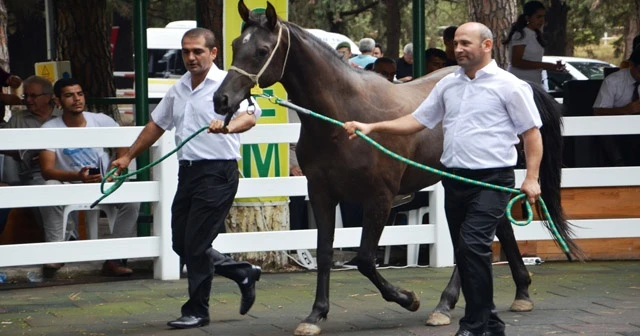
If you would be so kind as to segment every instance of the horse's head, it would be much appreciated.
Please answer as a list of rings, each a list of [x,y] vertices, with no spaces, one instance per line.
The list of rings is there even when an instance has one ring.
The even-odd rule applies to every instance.
[[[261,87],[268,87],[281,79],[289,49],[289,31],[286,26],[279,21],[274,7],[268,2],[266,12],[262,14],[251,13],[242,0],[238,4],[239,14],[245,23],[241,35],[232,42],[233,57],[232,64],[226,77],[214,95],[214,106],[216,112],[223,115],[235,112],[241,101],[247,98],[250,94],[250,90],[256,83]]]

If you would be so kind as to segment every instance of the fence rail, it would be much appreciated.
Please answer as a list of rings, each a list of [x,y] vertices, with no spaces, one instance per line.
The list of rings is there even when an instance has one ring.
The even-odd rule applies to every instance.
[[[160,279],[179,279],[178,258],[171,249],[170,206],[176,188],[177,162],[173,156],[152,169],[153,181],[125,183],[118,191],[105,199],[103,203],[142,202],[154,202],[153,236],[145,237],[11,245],[0,246],[0,267],[49,263],[125,258],[155,257],[154,277]],[[0,130],[0,150],[54,148],[99,147],[128,147],[140,133],[141,127],[122,127],[118,128],[22,129]],[[430,244],[430,266],[449,266],[453,264],[452,250],[443,209],[444,197],[440,184],[424,190],[430,192],[429,224],[386,227],[381,238],[381,245]],[[98,184],[73,184],[75,185],[0,187],[0,205],[9,208],[91,203],[100,196]],[[213,245],[222,252],[243,252],[306,249],[313,249],[316,245],[317,230],[229,233],[220,235]],[[576,168],[563,170],[563,187],[640,186],[640,167],[617,168]],[[565,135],[640,134],[640,116],[626,117],[577,117],[565,118]],[[305,177],[278,177],[274,178],[241,178],[237,197],[300,196],[307,194]],[[640,237],[640,225],[635,224],[638,219],[603,219],[573,221],[580,227],[576,232],[578,238]],[[296,124],[260,125],[240,137],[243,144],[266,143],[290,143],[298,140],[300,126]],[[336,229],[334,247],[359,246],[361,228]],[[550,235],[538,222],[525,227],[513,227],[519,240],[549,239]],[[152,158],[160,157],[175,147],[173,133],[167,132],[151,149]],[[522,171],[516,171],[516,185],[520,184],[524,175]]]

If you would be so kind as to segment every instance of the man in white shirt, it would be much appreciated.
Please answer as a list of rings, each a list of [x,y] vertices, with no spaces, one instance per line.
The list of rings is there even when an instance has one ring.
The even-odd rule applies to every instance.
[[[240,158],[240,143],[239,134],[252,128],[262,113],[257,104],[251,109],[245,100],[226,127],[223,116],[216,113],[213,106],[213,95],[228,73],[215,67],[213,62],[217,54],[213,32],[203,28],[195,28],[186,32],[182,39],[182,58],[188,71],[168,92],[151,115],[151,120],[125,155],[111,164],[121,170],[127,168],[131,160],[155,143],[166,130],[176,129],[175,139],[178,144],[204,126],[209,125],[208,133],[201,133],[183,146],[177,153],[180,166],[178,176],[178,187],[172,206],[172,231],[173,249],[187,266],[189,289],[189,299],[181,308],[182,317],[168,323],[169,327],[182,329],[201,327],[209,324],[209,299],[214,272],[235,281],[239,285],[242,295],[240,314],[246,314],[255,301],[255,282],[259,280],[261,269],[246,262],[237,262],[212,248],[212,241],[225,230],[224,222],[232,205],[238,186],[239,173],[237,163]]]
[[[593,106],[595,115],[635,115],[640,114],[640,94],[640,49],[636,49],[629,58],[630,64],[629,68],[622,69],[606,77],[601,86]],[[636,135],[629,135],[625,136],[608,136],[598,137],[603,147],[603,153],[609,162],[608,163],[616,166],[640,164],[640,138]]]
[[[414,113],[394,120],[368,124],[350,121],[344,125],[351,138],[356,138],[355,131],[359,130],[363,133],[380,132],[398,134],[410,134],[418,132],[426,127],[433,128],[442,122],[444,133],[444,147],[441,161],[448,171],[457,175],[507,187],[513,187],[515,181],[513,168],[517,160],[515,145],[519,142],[517,134],[522,134],[527,160],[527,174],[521,188],[533,204],[540,194],[539,169],[542,156],[542,141],[539,129],[542,124],[534,101],[531,87],[511,74],[499,68],[491,58],[493,35],[487,27],[479,23],[471,22],[457,28],[454,39],[456,58],[460,69],[439,81],[427,98]],[[502,220],[510,194],[444,178],[446,212],[455,252],[456,261],[460,271],[462,290],[466,300],[465,315],[460,321],[459,336],[489,335],[504,335],[504,324],[497,315],[493,301],[493,287],[491,265],[491,247],[498,223]]]

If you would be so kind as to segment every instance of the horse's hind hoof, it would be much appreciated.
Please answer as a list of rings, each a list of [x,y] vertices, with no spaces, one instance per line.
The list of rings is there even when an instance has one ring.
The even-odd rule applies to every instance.
[[[300,323],[294,332],[294,335],[298,336],[307,335],[319,335],[321,331],[321,328],[314,324],[308,323]]]
[[[440,326],[447,325],[451,324],[451,320],[450,316],[448,316],[440,312],[434,312],[430,313],[426,322],[426,325],[431,326]]]
[[[413,292],[402,290],[401,292],[406,295],[411,299],[411,301],[408,305],[403,305],[403,309],[404,308],[412,312],[414,312],[418,310],[420,306],[420,302],[416,294]]]
[[[519,299],[520,300],[514,300],[510,308],[510,311],[517,312],[528,312],[533,310],[534,306],[533,302],[531,301]]]

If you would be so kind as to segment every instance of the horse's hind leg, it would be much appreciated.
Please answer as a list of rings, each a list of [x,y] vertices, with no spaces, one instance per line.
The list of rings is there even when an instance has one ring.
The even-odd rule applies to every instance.
[[[385,280],[376,269],[375,262],[377,249],[380,237],[388,218],[391,200],[385,201],[380,201],[377,197],[378,203],[373,202],[369,205],[365,205],[364,209],[363,226],[361,241],[356,260],[359,272],[367,277],[378,289],[386,301],[395,302],[410,311],[416,311],[419,307],[420,303],[415,293],[395,287]]]
[[[510,223],[505,218],[498,226],[496,234],[501,244],[509,265],[516,288],[515,298],[510,308],[511,311],[525,312],[533,310],[533,302],[529,295],[528,289],[531,282],[530,276],[525,266]]]
[[[309,186],[310,199],[312,206],[318,230],[317,239],[317,264],[318,270],[317,274],[316,295],[312,311],[298,326],[294,332],[294,335],[318,335],[321,331],[318,322],[323,319],[326,319],[329,311],[329,288],[330,272],[333,256],[333,246],[335,226],[335,209],[337,202],[331,199],[324,193],[320,194],[318,190],[314,190]]]
[[[461,283],[457,266],[455,266],[449,282],[441,295],[439,303],[433,311],[429,315],[426,322],[426,325],[433,326],[449,325],[451,322],[451,310],[454,309],[460,295]]]
[[[509,309],[512,311],[517,311],[521,312],[533,310],[533,302],[529,296],[528,288],[531,282],[531,279],[522,259],[512,228],[509,222],[505,219],[499,223],[496,231],[496,235],[500,242],[507,258],[514,281],[516,285],[516,293],[514,301]],[[458,271],[456,266],[449,282],[442,294],[439,302],[433,312],[429,314],[426,324],[432,326],[447,325],[451,323],[451,315],[450,311],[454,308],[459,298],[460,292],[460,280]]]

